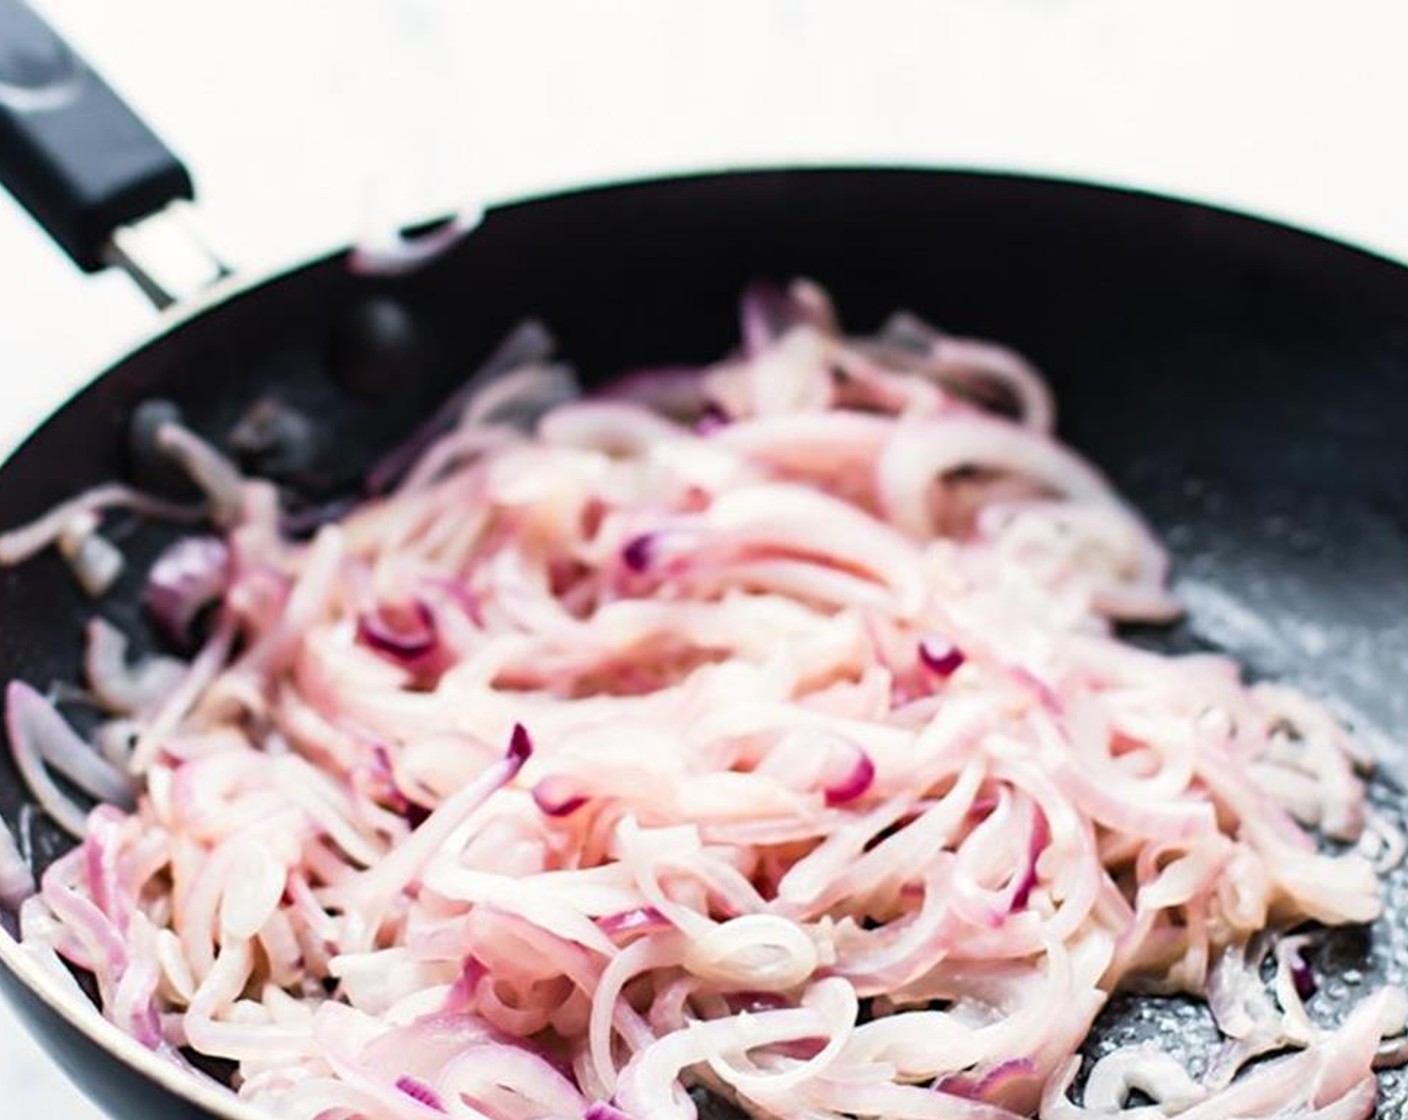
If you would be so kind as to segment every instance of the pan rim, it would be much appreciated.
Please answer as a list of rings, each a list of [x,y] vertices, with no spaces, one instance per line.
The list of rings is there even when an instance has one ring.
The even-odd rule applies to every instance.
[[[997,184],[1018,184],[1109,197],[1131,197],[1190,214],[1210,215],[1271,234],[1289,234],[1371,264],[1408,274],[1408,264],[1372,247],[1292,222],[1215,202],[1134,185],[1032,170],[977,165],[896,161],[880,163],[800,162],[686,169],[552,187],[499,200],[486,205],[481,221],[537,204],[665,186],[727,181],[856,176],[909,177]],[[80,1006],[7,930],[0,929],[0,964],[62,1021],[109,1055],[177,1097],[226,1120],[268,1120],[270,1113],[212,1082],[204,1081],[145,1047],[89,1005]],[[32,445],[59,414],[128,360],[161,343],[201,317],[237,299],[290,278],[346,258],[356,245],[346,243],[320,250],[289,264],[246,276],[238,273],[158,314],[150,330],[137,343],[121,346],[113,359],[99,364],[22,438],[4,451],[1,472]],[[456,217],[439,212],[409,223],[407,228],[436,225]],[[446,251],[452,253],[473,242],[478,222]]]
[[[1286,234],[1358,259],[1362,264],[1408,273],[1408,258],[1398,259],[1375,247],[1287,219],[1228,204],[1141,185],[1041,170],[964,163],[924,162],[854,162],[821,160],[664,170],[638,176],[630,174],[573,184],[554,185],[485,202],[481,211],[445,249],[407,271],[416,272],[471,241],[481,226],[498,215],[537,205],[620,192],[722,181],[757,180],[809,177],[840,178],[874,176],[1026,185],[1034,189],[1051,188],[1098,197],[1135,199],[1193,215],[1204,215],[1270,234]],[[237,270],[200,292],[157,313],[152,325],[138,340],[115,344],[112,356],[100,361],[14,445],[0,448],[0,471],[7,467],[59,413],[110,372],[205,315],[244,296],[346,258],[358,248],[358,241],[340,241],[322,246],[293,261],[247,274]],[[465,212],[437,210],[407,217],[401,230],[434,228],[465,217]]]

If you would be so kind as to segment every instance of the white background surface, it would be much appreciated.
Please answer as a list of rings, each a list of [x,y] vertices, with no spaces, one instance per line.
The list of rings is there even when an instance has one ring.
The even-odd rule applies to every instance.
[[[669,169],[805,162],[891,162],[1023,168],[1152,187],[1270,214],[1408,257],[1408,6],[1395,0],[750,0],[243,0],[35,0],[186,157],[196,175],[207,227],[237,264],[256,272],[355,237],[371,223],[423,215],[552,185]],[[0,444],[6,449],[100,365],[150,326],[154,316],[120,276],[79,278],[17,209],[0,195]],[[84,1120],[95,1115],[0,1009],[0,1114]]]

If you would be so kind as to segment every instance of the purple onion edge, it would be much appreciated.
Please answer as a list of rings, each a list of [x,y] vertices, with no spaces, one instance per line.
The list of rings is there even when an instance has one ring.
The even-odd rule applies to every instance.
[[[506,756],[507,760],[515,765],[515,769],[522,766],[531,757],[534,748],[531,736],[522,723],[515,723],[511,733]]]
[[[938,676],[946,678],[957,672],[967,660],[966,656],[960,648],[953,644],[936,639],[924,638],[918,644],[919,658],[926,668]]]
[[[1302,958],[1293,962],[1290,972],[1293,985],[1298,996],[1302,1001],[1307,1000],[1314,996],[1318,990],[1318,983],[1310,966]]]
[[[828,807],[833,807],[853,801],[864,795],[872,786],[875,776],[875,766],[869,755],[861,750],[856,762],[845,779],[825,789],[824,797]]]
[[[939,1080],[933,1087],[937,1091],[971,1100],[981,1100],[995,1088],[1007,1081],[1035,1076],[1037,1071],[1035,1062],[1029,1057],[1006,1059],[978,1078],[962,1074],[949,1075]]]
[[[621,548],[621,560],[630,571],[638,574],[646,572],[652,563],[654,548],[654,539],[652,534],[647,533],[634,537]]]
[[[181,538],[166,547],[157,557],[148,572],[143,592],[143,604],[160,628],[174,641],[183,644],[189,640],[191,623],[202,609],[220,598],[229,586],[232,572],[232,556],[228,545],[221,537],[207,535]]]
[[[652,905],[614,914],[601,916],[595,920],[598,927],[608,935],[650,928],[657,925],[670,925],[669,919]]]
[[[587,802],[587,797],[583,795],[574,795],[561,800],[554,800],[542,792],[544,783],[540,782],[533,789],[532,794],[535,805],[547,816],[557,818],[569,816],[583,807]]]
[[[414,660],[424,656],[433,650],[438,640],[438,629],[432,609],[420,599],[415,602],[416,617],[421,629],[419,633],[408,633],[400,632],[386,625],[379,609],[359,613],[357,624],[358,637],[366,644],[377,651],[404,661]]]
[[[405,1075],[400,1075],[396,1080],[395,1085],[396,1089],[406,1096],[429,1108],[442,1113],[447,1111],[440,1098],[433,1088],[418,1079]]]

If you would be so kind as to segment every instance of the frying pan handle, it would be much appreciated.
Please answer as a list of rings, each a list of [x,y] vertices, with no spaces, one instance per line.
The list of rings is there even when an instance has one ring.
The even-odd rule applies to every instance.
[[[0,0],[0,180],[82,269],[92,272],[114,262],[113,237],[121,228],[160,211],[168,204],[193,197],[192,181],[185,166],[61,37],[23,0]]]

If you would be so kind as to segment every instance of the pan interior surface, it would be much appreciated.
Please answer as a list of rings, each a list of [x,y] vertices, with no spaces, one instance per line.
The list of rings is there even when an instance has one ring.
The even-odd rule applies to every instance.
[[[355,276],[335,257],[234,297],[139,350],[63,409],[0,470],[0,518],[9,528],[90,484],[129,475],[128,415],[153,396],[177,401],[194,428],[221,442],[256,401],[276,397],[319,419],[310,459],[287,469],[314,502],[349,492],[362,470],[473,369],[516,321],[529,314],[547,323],[587,384],[630,367],[709,360],[734,342],[736,295],[750,279],[809,276],[830,290],[849,327],[865,331],[902,306],[951,331],[997,339],[1027,354],[1053,383],[1064,437],[1102,466],[1169,544],[1189,617],[1176,627],[1136,635],[1157,649],[1226,651],[1256,676],[1287,680],[1326,700],[1384,753],[1372,795],[1385,811],[1402,818],[1401,775],[1408,770],[1408,286],[1403,268],[1299,232],[1184,203],[1049,181],[974,174],[862,170],[746,173],[623,186],[553,197],[498,210],[449,255],[404,278]],[[77,678],[83,624],[95,611],[57,557],[0,572],[0,679],[22,678],[38,686]],[[1335,1021],[1372,986],[1408,977],[1408,870],[1390,878],[1386,916],[1372,929],[1337,932],[1315,960],[1327,982],[1311,1013]],[[1119,998],[1101,1019],[1090,1052],[1154,1038],[1199,1070],[1217,1039],[1205,1009],[1188,1001]],[[0,762],[0,813],[45,863],[65,848],[65,838],[32,812],[7,754]],[[146,633],[137,598],[139,574],[161,534],[137,527],[126,541],[133,575],[95,609],[133,633]],[[1408,1084],[1387,1073],[1380,1115],[1408,1114]]]

